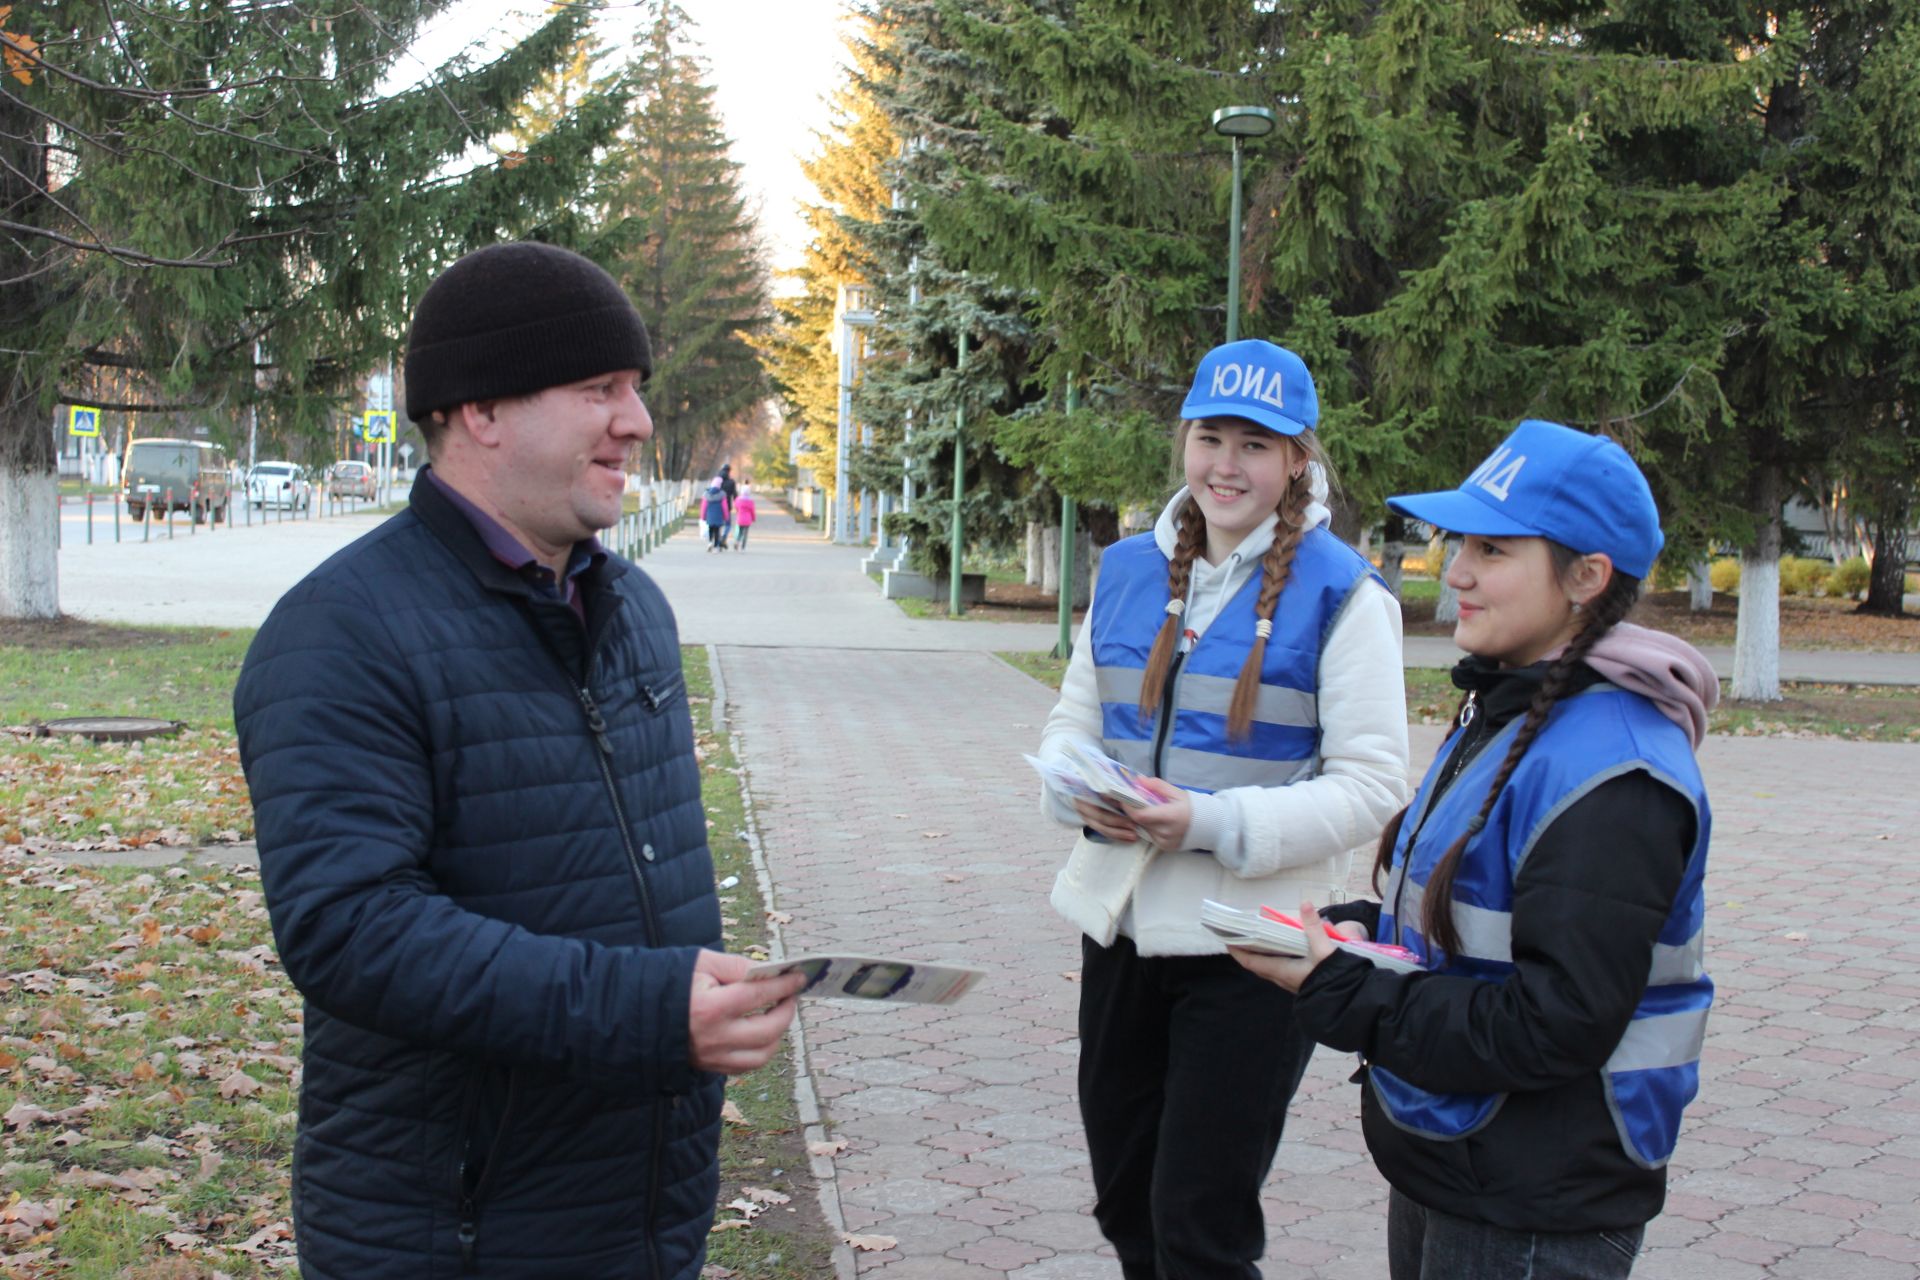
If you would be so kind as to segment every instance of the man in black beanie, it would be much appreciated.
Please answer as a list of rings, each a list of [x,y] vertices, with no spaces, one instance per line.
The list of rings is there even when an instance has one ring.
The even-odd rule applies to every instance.
[[[696,1278],[715,1204],[721,1078],[767,1062],[792,1019],[802,975],[750,982],[744,958],[724,955],[675,619],[656,585],[596,540],[620,515],[629,450],[653,432],[638,390],[652,368],[646,329],[617,282],[585,257],[550,246],[518,242],[485,248],[456,261],[418,300],[406,356],[407,411],[428,439],[430,463],[415,480],[409,507],[317,568],[278,603],[250,649],[234,697],[241,753],[255,809],[262,879],[283,966],[308,1000],[292,1198],[302,1274],[308,1277],[535,1276]]]

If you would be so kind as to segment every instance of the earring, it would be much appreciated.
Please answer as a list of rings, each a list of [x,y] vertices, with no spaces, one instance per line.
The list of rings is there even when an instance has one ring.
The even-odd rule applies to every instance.
[[[1581,601],[1573,601],[1571,604],[1571,611],[1574,615],[1578,615],[1584,612],[1585,606]]]

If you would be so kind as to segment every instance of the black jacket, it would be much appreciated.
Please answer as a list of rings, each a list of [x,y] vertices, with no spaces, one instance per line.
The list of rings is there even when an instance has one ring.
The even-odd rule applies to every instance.
[[[696,949],[719,946],[720,926],[674,619],[661,593],[639,570],[610,558],[582,575],[587,622],[490,557],[468,520],[422,475],[409,509],[325,562],[281,600],[252,645],[234,696],[241,751],[255,807],[264,886],[283,965],[308,1002],[293,1198],[302,1271],[307,1277],[612,1276],[681,1280],[699,1273],[716,1191],[720,1080],[689,1065],[687,1006]]]
[[[1601,1069],[1646,985],[1650,951],[1676,895],[1695,834],[1693,813],[1680,793],[1638,771],[1605,782],[1565,810],[1540,836],[1516,878],[1512,912],[1514,975],[1498,984],[1465,977],[1392,974],[1340,953],[1318,966],[1297,996],[1296,1015],[1309,1034],[1434,1090],[1509,1093],[1494,1119],[1480,1131],[1452,1141],[1437,1141],[1398,1129],[1364,1086],[1363,1123],[1369,1151],[1394,1188],[1428,1208],[1518,1231],[1587,1231],[1635,1227],[1657,1215],[1664,1201],[1666,1174],[1636,1165],[1623,1149],[1602,1088]],[[1455,669],[1455,683],[1476,693],[1476,717],[1442,747],[1448,762],[1435,781],[1442,788],[1499,727],[1525,712],[1544,671],[1540,668],[1503,671],[1471,658]],[[1326,916],[1378,925],[1379,903],[1356,903],[1328,909]],[[1575,690],[1599,679],[1582,667]]]

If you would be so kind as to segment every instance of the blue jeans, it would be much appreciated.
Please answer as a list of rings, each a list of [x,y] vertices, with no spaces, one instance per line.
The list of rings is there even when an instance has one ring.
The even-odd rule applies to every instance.
[[[1624,1280],[1629,1274],[1644,1235],[1644,1228],[1570,1233],[1514,1231],[1424,1208],[1395,1189],[1390,1196],[1388,1235],[1389,1277],[1393,1280]]]

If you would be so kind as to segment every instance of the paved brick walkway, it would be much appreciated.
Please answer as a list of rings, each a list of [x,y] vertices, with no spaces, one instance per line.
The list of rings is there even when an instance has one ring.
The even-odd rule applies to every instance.
[[[1119,1275],[1086,1212],[1091,1196],[1073,1092],[1076,939],[1045,902],[1066,838],[1038,816],[1030,773],[1018,756],[1034,744],[1053,694],[985,653],[778,646],[783,618],[755,609],[752,644],[717,647],[770,869],[787,913],[787,948],[894,951],[988,966],[990,982],[945,1011],[809,1001],[803,1013],[812,1082],[833,1133],[851,1144],[837,1162],[837,1196],[849,1230],[897,1237],[896,1249],[856,1255],[858,1272],[894,1280],[1072,1280]],[[1920,1270],[1920,949],[1904,925],[1920,906],[1912,833],[1920,823],[1920,746],[1720,738],[1703,753],[1717,818],[1709,892],[1710,965],[1721,990],[1705,1061],[1706,1086],[1681,1138],[1668,1211],[1653,1224],[1637,1276],[1668,1280],[1826,1277],[1912,1280]],[[1267,1277],[1383,1277],[1385,1188],[1363,1150],[1347,1059],[1322,1050],[1303,1084],[1265,1198],[1271,1233]],[[781,597],[802,608],[811,563],[796,540]],[[684,570],[678,540],[647,566],[666,582]],[[1416,757],[1430,756],[1437,731],[1416,729]]]
[[[675,603],[686,639],[715,645],[771,871],[784,910],[788,949],[881,950],[977,963],[994,970],[987,985],[950,1010],[807,1002],[803,1015],[813,1089],[835,1134],[851,1144],[837,1162],[836,1199],[849,1230],[896,1236],[897,1248],[852,1258],[860,1274],[896,1280],[1109,1280],[1119,1274],[1086,1213],[1091,1196],[1073,1091],[1077,940],[1045,901],[1067,839],[1040,817],[1025,764],[1054,695],[981,650],[1034,648],[1040,628],[903,620],[857,573],[857,553],[825,546],[775,512],[754,533],[749,554],[703,557],[695,532],[676,538],[644,562]],[[1642,1280],[1911,1280],[1920,1274],[1920,947],[1909,923],[1920,911],[1920,746],[1714,738],[1702,753],[1717,819],[1709,888],[1709,963],[1721,991],[1709,1032],[1703,1095],[1680,1138],[1668,1211],[1651,1226]],[[1347,1059],[1322,1050],[1301,1087],[1266,1195],[1270,1280],[1384,1277],[1384,1187],[1363,1150]],[[1415,729],[1416,763],[1430,757],[1438,731]]]

